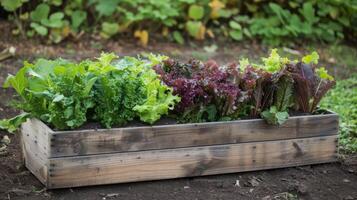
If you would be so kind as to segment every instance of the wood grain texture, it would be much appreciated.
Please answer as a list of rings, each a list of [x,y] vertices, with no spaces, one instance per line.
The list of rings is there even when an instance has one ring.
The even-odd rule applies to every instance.
[[[49,175],[49,188],[58,188],[117,183],[164,179],[183,177],[229,173],[276,168],[331,162],[336,160],[336,155],[337,135],[332,136],[314,137],[310,138],[246,143],[183,148],[162,150],[156,150],[136,152],[106,154],[87,156],[81,156],[58,158],[52,158],[49,160],[50,164]]]
[[[281,126],[276,126],[268,125],[265,121],[260,119],[204,123],[155,126],[93,130],[72,131],[54,132],[51,136],[51,147],[50,156],[51,158],[67,156],[86,155],[90,155],[104,153],[126,152],[148,150],[177,148],[199,146],[239,143],[287,139],[332,135],[336,135],[338,131],[338,117],[335,113],[325,115],[315,115],[292,117],[285,123]]]
[[[48,163],[49,152],[50,148],[49,145],[50,141],[49,140],[49,136],[52,132],[48,127],[41,122],[35,119],[28,119],[27,122],[23,123],[21,127],[21,143],[25,165],[43,184],[47,185]]]

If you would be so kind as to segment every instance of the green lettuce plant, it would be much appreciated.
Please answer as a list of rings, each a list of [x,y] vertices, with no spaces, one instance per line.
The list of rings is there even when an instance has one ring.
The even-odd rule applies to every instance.
[[[51,61],[49,60],[39,59],[33,64],[25,62],[24,66],[15,76],[9,75],[3,87],[12,87],[16,90],[20,97],[20,101],[16,103],[17,107],[46,122],[53,125],[56,129],[69,129],[78,127],[87,121],[86,114],[87,110],[94,106],[92,87],[97,78],[92,76],[88,73],[83,65],[74,63],[60,59]]]
[[[150,55],[148,59],[140,59],[132,57],[128,57],[118,60],[114,54],[102,54],[101,57],[94,61],[88,60],[76,63],[61,59],[51,60],[39,59],[33,64],[25,62],[24,67],[20,69],[16,75],[9,75],[3,87],[13,87],[21,98],[16,104],[17,107],[31,114],[32,117],[38,118],[60,130],[77,128],[89,120],[97,120],[104,126],[109,128],[115,125],[122,125],[132,120],[137,117],[143,121],[151,124],[158,120],[161,116],[168,113],[180,99],[172,94],[172,89],[162,83],[155,72],[152,67],[162,61],[166,57],[160,56]],[[8,122],[2,122],[3,127],[8,126]]]

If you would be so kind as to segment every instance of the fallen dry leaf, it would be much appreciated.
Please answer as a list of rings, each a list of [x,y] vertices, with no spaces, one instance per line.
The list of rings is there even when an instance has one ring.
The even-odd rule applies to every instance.
[[[134,33],[134,37],[139,38],[140,42],[141,45],[145,47],[147,46],[149,38],[149,34],[148,31],[144,30],[136,30]]]

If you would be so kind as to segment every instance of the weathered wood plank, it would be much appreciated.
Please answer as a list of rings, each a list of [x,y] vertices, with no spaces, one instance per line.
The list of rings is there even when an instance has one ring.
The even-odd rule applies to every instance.
[[[49,135],[52,131],[46,126],[41,122],[35,119],[28,119],[27,122],[23,123],[21,127],[21,142],[25,164],[25,165],[43,184],[47,185],[48,163],[49,151]]]
[[[238,172],[267,169],[311,164],[329,162],[335,161],[336,155],[337,135],[329,136],[273,141],[233,144],[173,149],[136,152],[106,154],[87,156],[80,156],[50,159],[49,188],[57,188],[116,183],[151,180],[166,179],[184,177]]]
[[[82,155],[89,155],[103,153],[110,153],[162,149],[225,144],[274,140],[299,138],[330,135],[335,135],[338,131],[338,117],[335,113],[325,115],[316,115],[292,117],[285,123],[281,126],[272,126],[260,119],[205,123],[172,125],[139,127],[129,128],[118,128],[99,130],[67,131],[61,132],[54,132],[51,136],[51,148],[50,157],[56,157]]]

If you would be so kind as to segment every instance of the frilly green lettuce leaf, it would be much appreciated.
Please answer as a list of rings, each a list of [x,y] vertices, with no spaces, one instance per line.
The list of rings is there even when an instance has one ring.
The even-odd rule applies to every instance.
[[[307,55],[302,58],[302,62],[306,64],[318,64],[319,56],[317,52],[315,51],[311,53],[312,54]]]

